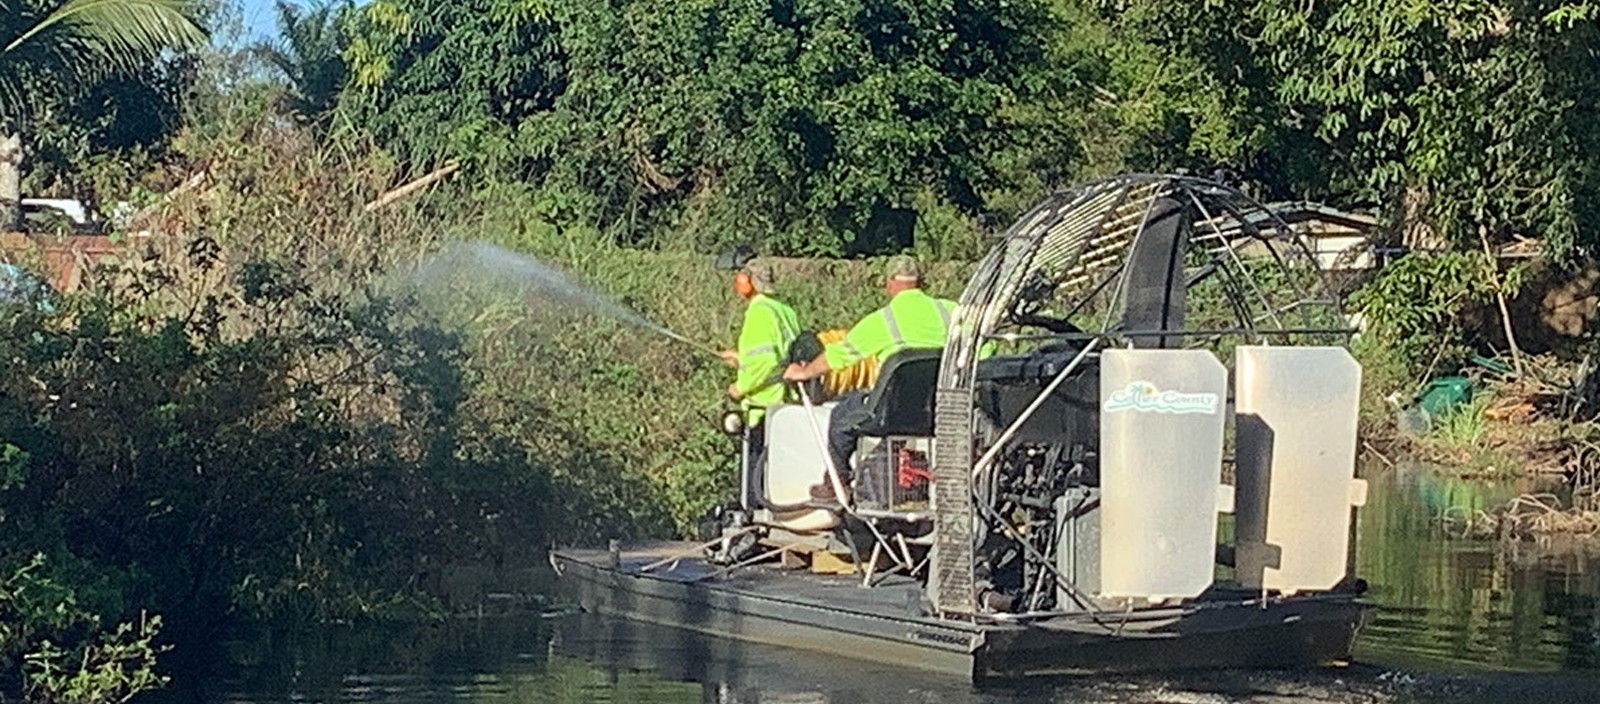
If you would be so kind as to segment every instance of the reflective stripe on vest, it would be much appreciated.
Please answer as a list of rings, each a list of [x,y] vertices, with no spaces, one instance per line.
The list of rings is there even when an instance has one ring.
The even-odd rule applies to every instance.
[[[891,303],[881,309],[887,332],[891,341],[887,356],[906,349],[908,344],[899,325]],[[937,299],[929,299],[940,316],[942,328],[940,334],[942,340],[948,338],[951,319],[951,312],[945,303]]]
[[[898,325],[891,306],[885,306],[881,311],[884,317],[889,335],[892,342],[892,349],[898,350],[903,347],[905,343],[904,338]]]

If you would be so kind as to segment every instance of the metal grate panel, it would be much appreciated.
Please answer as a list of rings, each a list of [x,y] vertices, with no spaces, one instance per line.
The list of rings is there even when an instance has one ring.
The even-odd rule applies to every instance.
[[[933,460],[933,507],[935,519],[935,534],[928,591],[935,607],[942,614],[969,614],[977,612],[973,583],[974,549],[972,532],[973,514],[971,482],[973,395],[970,389],[939,388],[936,399],[935,418],[936,437]]]

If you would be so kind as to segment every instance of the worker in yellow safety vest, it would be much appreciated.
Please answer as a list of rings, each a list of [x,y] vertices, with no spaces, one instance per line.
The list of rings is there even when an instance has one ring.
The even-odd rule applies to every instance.
[[[916,349],[942,349],[946,343],[956,302],[927,295],[921,288],[922,270],[916,259],[903,255],[890,259],[883,286],[890,302],[859,321],[843,339],[827,345],[823,353],[807,363],[789,365],[782,376],[790,382],[801,382],[821,376],[832,370],[844,369],[867,357],[875,357],[881,365],[901,351]],[[856,427],[865,407],[867,391],[856,391],[841,395],[830,414],[829,431],[829,453],[844,485],[849,488],[852,469],[850,462],[859,437]],[[825,481],[811,489],[813,498],[824,501],[835,498],[830,482]]]
[[[754,471],[759,469],[764,458],[764,435],[762,424],[768,407],[786,402],[789,398],[789,386],[781,381],[779,375],[791,344],[801,332],[798,317],[791,307],[774,297],[774,276],[771,266],[762,261],[749,261],[734,275],[733,288],[747,304],[736,349],[725,350],[720,354],[726,362],[737,369],[735,380],[727,388],[728,395],[740,403],[745,415],[748,466]]]

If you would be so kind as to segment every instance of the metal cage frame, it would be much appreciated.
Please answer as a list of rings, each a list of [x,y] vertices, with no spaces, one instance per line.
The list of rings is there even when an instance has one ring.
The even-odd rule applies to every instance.
[[[927,591],[936,611],[948,618],[969,618],[979,613],[973,574],[978,543],[985,537],[988,505],[975,500],[975,471],[1007,441],[1004,437],[984,448],[977,437],[974,401],[976,368],[984,345],[994,341],[1078,340],[1086,342],[1085,353],[1105,340],[1157,332],[1189,337],[1238,337],[1260,343],[1311,335],[1348,335],[1341,316],[1338,326],[1319,325],[1318,312],[1339,316],[1339,305],[1307,244],[1273,211],[1236,189],[1204,179],[1181,175],[1133,174],[1083,184],[1054,194],[1014,222],[976,267],[960,299],[941,364],[936,400],[932,495],[935,531]],[[1224,329],[1119,330],[1110,316],[1101,320],[1097,330],[1018,332],[1007,328],[1028,328],[1022,314],[1044,288],[1073,311],[1109,291],[1112,311],[1122,298],[1122,275],[1159,202],[1182,203],[1191,219],[1186,244],[1186,289],[1217,276],[1234,319]],[[1249,258],[1283,274],[1288,296],[1273,296],[1245,259]]]

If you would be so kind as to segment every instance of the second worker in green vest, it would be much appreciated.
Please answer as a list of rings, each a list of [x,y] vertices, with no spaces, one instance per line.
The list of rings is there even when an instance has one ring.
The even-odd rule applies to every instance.
[[[778,379],[782,364],[800,331],[798,317],[791,307],[774,297],[774,276],[772,268],[764,262],[750,261],[734,277],[734,289],[747,304],[736,350],[723,351],[722,358],[737,369],[736,377],[726,392],[740,403],[745,415],[748,466],[754,477],[762,476],[765,439],[763,423],[767,408],[789,400],[789,386]]]
[[[855,364],[866,357],[875,357],[882,365],[900,351],[915,349],[942,349],[946,343],[956,302],[930,296],[921,289],[922,269],[913,257],[902,255],[890,259],[884,286],[890,303],[859,321],[842,340],[827,346],[823,354],[804,364],[789,365],[782,378],[794,382],[805,381]],[[829,415],[829,453],[843,483],[849,487],[852,475],[851,459],[860,435],[856,428],[868,395],[864,390],[842,395]],[[828,481],[813,487],[813,497],[822,500],[835,498]]]

